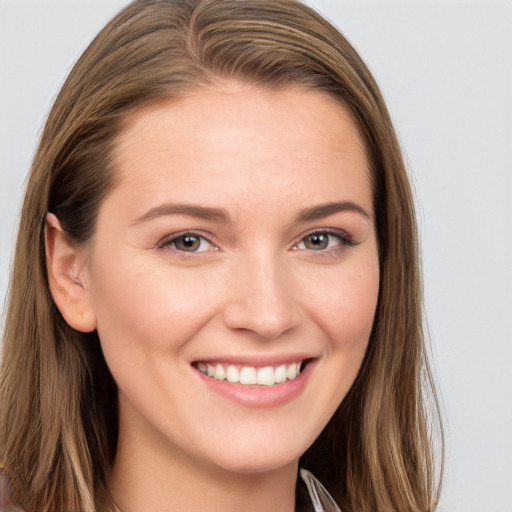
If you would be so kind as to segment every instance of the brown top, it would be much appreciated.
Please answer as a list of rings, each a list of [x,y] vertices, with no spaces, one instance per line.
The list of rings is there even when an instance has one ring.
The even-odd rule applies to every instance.
[[[24,512],[18,503],[16,499],[9,479],[4,469],[0,467],[0,512]]]

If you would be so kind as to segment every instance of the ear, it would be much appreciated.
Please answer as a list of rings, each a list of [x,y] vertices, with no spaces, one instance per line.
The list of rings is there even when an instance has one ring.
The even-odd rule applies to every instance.
[[[82,332],[93,332],[96,328],[96,318],[89,302],[87,294],[81,281],[81,277],[85,264],[84,248],[69,240],[62,229],[59,221],[55,215],[50,213],[46,215],[45,228],[45,243],[46,263],[49,285],[55,304],[68,324],[73,328]]]

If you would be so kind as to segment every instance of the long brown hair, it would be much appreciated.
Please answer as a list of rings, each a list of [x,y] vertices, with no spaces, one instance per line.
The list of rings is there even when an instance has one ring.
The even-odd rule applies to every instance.
[[[438,470],[432,448],[432,425],[437,429],[439,413],[425,351],[416,227],[412,195],[392,123],[376,83],[356,51],[334,27],[313,10],[293,0],[138,0],[131,4],[101,31],[73,68],[50,113],[30,173],[19,228],[4,333],[0,386],[0,460],[9,471],[13,484],[28,511],[113,511],[105,479],[115,456],[117,433],[117,390],[103,357],[97,333],[79,333],[66,324],[53,302],[46,277],[43,228],[47,211],[56,214],[67,237],[82,244],[93,235],[98,207],[115,185],[116,175],[111,163],[116,139],[130,114],[155,102],[175,99],[227,78],[269,89],[296,86],[322,91],[339,99],[352,113],[358,125],[370,161],[380,258],[380,289],[377,311],[367,353],[356,382],[319,438],[302,457],[301,464],[318,476],[345,511],[434,511],[438,497]],[[303,507],[298,494],[297,509]]]

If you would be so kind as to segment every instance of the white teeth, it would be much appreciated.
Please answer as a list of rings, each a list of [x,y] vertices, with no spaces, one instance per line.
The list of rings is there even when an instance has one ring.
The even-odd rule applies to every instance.
[[[215,366],[201,362],[197,362],[195,367],[206,375],[220,381],[226,380],[231,383],[239,383],[243,385],[252,385],[269,386],[285,382],[287,380],[294,380],[300,373],[302,363],[298,362],[289,364],[283,364],[276,367],[269,366],[256,369],[255,367],[245,366],[240,369],[233,365],[226,366],[218,362]]]
[[[274,373],[274,379],[275,383],[281,383],[286,381],[287,376],[286,365],[284,364],[276,368],[275,372]]]
[[[235,383],[239,382],[239,372],[238,370],[235,366],[231,365],[227,367],[226,375],[226,379],[231,383]]]
[[[239,381],[241,384],[248,385],[253,385],[257,383],[257,376],[256,369],[253,367],[243,367],[241,371],[240,372]]]
[[[224,380],[226,377],[224,368],[221,364],[217,364],[215,369],[215,373],[214,377],[218,380]]]
[[[271,367],[266,367],[259,369],[257,373],[257,384],[266,386],[273,385],[275,382],[275,378],[274,369]]]
[[[294,379],[297,375],[296,367],[296,363],[293,363],[288,366],[286,373],[287,378],[290,380]]]

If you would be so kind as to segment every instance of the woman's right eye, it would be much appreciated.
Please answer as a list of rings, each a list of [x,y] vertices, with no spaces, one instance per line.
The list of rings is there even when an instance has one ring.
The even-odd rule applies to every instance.
[[[177,251],[189,253],[200,253],[217,248],[203,236],[195,233],[181,233],[179,234],[174,234],[166,237],[158,243],[158,248],[169,248]]]

